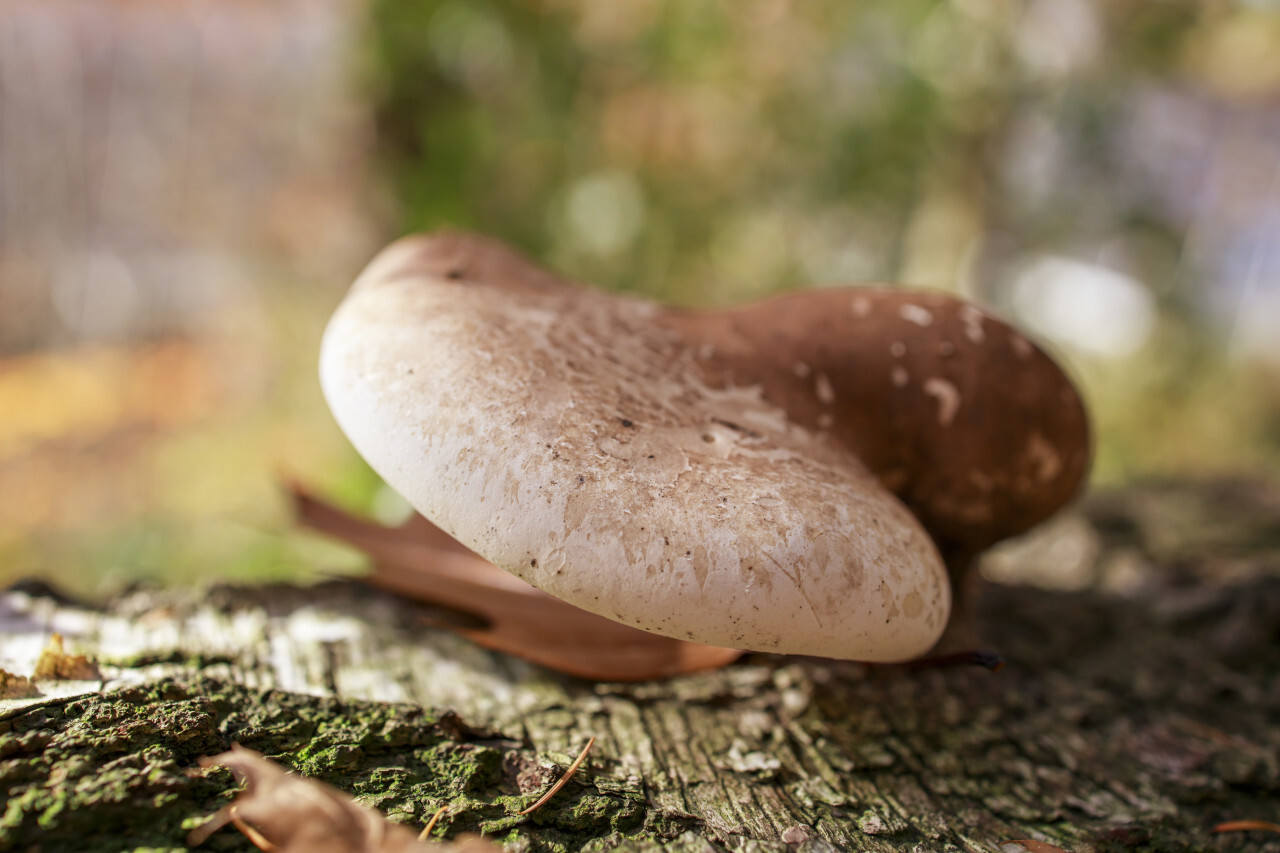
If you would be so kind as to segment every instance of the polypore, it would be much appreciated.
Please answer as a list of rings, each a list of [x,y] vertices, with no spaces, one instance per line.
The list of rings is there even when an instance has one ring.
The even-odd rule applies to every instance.
[[[943,552],[957,568],[979,549],[1048,515],[1076,491],[1088,462],[1088,424],[1076,392],[1050,359],[1007,326],[950,297],[857,289],[811,291],[723,313],[687,312],[577,287],[539,268],[492,240],[451,232],[403,239],[382,252],[359,278],[326,330],[321,359],[321,384],[341,427],[376,471],[430,521],[486,559],[571,605],[649,632],[724,647],[874,661],[904,660],[926,653],[946,627],[952,599]]]

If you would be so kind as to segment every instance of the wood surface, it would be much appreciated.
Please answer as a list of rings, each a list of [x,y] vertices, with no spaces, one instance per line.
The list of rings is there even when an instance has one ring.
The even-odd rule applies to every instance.
[[[217,588],[206,592],[138,590],[99,608],[59,600],[36,583],[0,595],[0,667],[23,675],[54,630],[100,662],[106,683],[39,683],[43,697],[0,702],[0,789],[8,792],[0,823],[0,850],[184,849],[186,833],[230,798],[235,787],[226,771],[197,773],[195,759],[239,742],[354,794],[397,821],[422,826],[441,804],[451,806],[435,836],[481,831],[516,850],[642,849],[715,850],[993,851],[1012,839],[1035,839],[1071,850],[1280,850],[1280,835],[1264,831],[1213,833],[1221,821],[1280,819],[1280,493],[1262,482],[1163,483],[1097,495],[1032,539],[991,557],[989,573],[1072,587],[1061,591],[993,583],[981,600],[981,630],[1009,662],[1002,671],[892,667],[756,655],[716,672],[639,685],[596,684],[552,674],[425,625],[428,610],[342,581],[314,587]],[[598,739],[584,767],[548,805],[525,817],[516,814],[544,792],[592,735]],[[221,830],[200,849],[250,849],[233,830]]]

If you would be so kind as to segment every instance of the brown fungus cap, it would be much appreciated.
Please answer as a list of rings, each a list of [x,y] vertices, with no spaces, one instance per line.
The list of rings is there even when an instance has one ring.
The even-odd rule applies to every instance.
[[[702,365],[716,385],[759,384],[766,399],[784,408],[795,424],[825,434],[852,450],[916,514],[948,556],[968,557],[998,541],[1024,531],[1053,514],[1076,494],[1084,481],[1091,458],[1090,427],[1085,407],[1074,385],[1053,360],[1014,329],[962,300],[943,294],[884,288],[859,287],[804,291],[721,312],[666,314],[663,324],[703,342]]]
[[[447,233],[401,240],[384,251],[361,276],[326,330],[321,359],[321,382],[338,422],[370,464],[432,522],[494,564],[582,609],[655,633],[727,647],[878,661],[905,660],[925,653],[941,634],[949,614],[948,578],[934,543],[918,521],[822,419],[789,412],[790,400],[745,361],[721,361],[739,341],[731,326],[719,327],[649,303],[575,287],[536,267],[494,241],[463,234]]]

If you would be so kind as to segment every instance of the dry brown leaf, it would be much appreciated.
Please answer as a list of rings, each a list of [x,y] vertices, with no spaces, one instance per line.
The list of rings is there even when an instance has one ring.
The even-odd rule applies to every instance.
[[[41,653],[36,663],[32,680],[102,680],[102,675],[96,664],[90,661],[83,655],[71,655],[65,652],[63,637],[57,633],[53,633],[45,649]]]
[[[1064,849],[1055,845],[1031,839],[1018,839],[1003,842],[1000,846],[1001,853],[1068,853]]]
[[[1213,827],[1213,832],[1217,833],[1243,831],[1266,831],[1280,834],[1280,824],[1258,820],[1236,820],[1218,824]]]
[[[452,612],[439,624],[487,648],[505,652],[558,671],[588,679],[611,681],[644,681],[725,666],[740,657],[742,652],[651,634],[585,611],[555,598],[491,564],[456,541],[425,518],[415,515],[400,527],[387,527],[359,519],[327,504],[295,485],[291,489],[297,515],[301,523],[362,550],[374,560],[374,569],[362,582],[422,601],[438,604]]]
[[[475,853],[501,853],[501,848],[473,835],[453,843],[421,842],[409,828],[388,822],[377,811],[357,804],[351,797],[323,783],[293,774],[253,751],[234,745],[230,751],[200,761],[201,767],[225,767],[247,786],[236,801],[213,816],[206,824],[191,833],[187,842],[196,846],[229,822],[237,826],[260,849],[282,853]]]
[[[39,692],[29,678],[13,674],[0,668],[0,700],[30,698],[40,696]]]

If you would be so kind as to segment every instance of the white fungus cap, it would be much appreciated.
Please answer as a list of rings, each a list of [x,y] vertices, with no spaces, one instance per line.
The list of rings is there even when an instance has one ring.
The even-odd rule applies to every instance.
[[[484,238],[449,233],[403,239],[383,251],[360,277],[325,331],[320,368],[323,391],[342,429],[373,468],[423,515],[468,547],[507,571],[579,608],[653,633],[725,647],[871,661],[903,661],[928,652],[947,624],[951,599],[945,568],[927,532],[848,449],[795,425],[755,387],[714,388],[706,382],[693,344],[654,321],[663,309],[653,304],[567,285]]]

